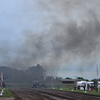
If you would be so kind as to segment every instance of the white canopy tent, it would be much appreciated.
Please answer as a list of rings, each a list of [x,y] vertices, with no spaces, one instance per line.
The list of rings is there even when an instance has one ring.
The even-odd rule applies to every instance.
[[[94,86],[94,82],[83,81],[79,81],[78,83],[77,81],[77,85],[78,89],[82,90],[86,89],[84,90],[89,90],[90,88],[90,86]]]

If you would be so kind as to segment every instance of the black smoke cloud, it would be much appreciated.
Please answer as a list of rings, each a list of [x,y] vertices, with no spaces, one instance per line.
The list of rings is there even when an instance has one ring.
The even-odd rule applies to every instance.
[[[20,67],[23,69],[36,64],[38,63],[42,65],[49,73],[53,72],[53,73],[57,74],[57,69],[58,71],[60,66],[61,67],[63,63],[65,63],[69,65],[65,67],[70,67],[70,65],[78,61],[79,58],[81,62],[80,61],[79,70],[83,70],[85,68],[82,66],[88,66],[88,69],[97,63],[98,55],[99,53],[98,48],[100,41],[99,42],[100,36],[100,24],[97,18],[93,20],[88,21],[90,22],[82,22],[84,23],[80,26],[78,26],[76,22],[64,23],[66,24],[61,23],[57,23],[53,24],[53,25],[48,33],[34,34],[32,32],[28,32],[24,33],[25,36],[24,41],[19,48],[17,53],[19,57],[16,58],[16,61],[14,58],[12,65],[13,66],[18,67],[16,68]]]
[[[72,69],[71,68],[70,66],[74,65],[77,61],[78,62],[80,63],[76,67],[80,70],[84,70],[86,67],[83,66],[87,66],[87,68],[89,68],[93,66],[97,63],[99,58],[100,38],[100,22],[95,11],[90,11],[92,10],[87,8],[86,10],[83,5],[85,5],[86,1],[84,3],[76,1],[78,2],[73,1],[75,2],[74,3],[69,1],[68,2],[57,0],[59,1],[58,3],[50,1],[50,5],[46,2],[37,2],[39,3],[40,11],[42,11],[42,10],[48,14],[49,21],[42,26],[43,28],[43,30],[39,33],[37,33],[33,31],[24,29],[21,34],[23,35],[23,39],[20,44],[14,52],[14,56],[13,57],[9,56],[8,52],[10,51],[6,48],[10,47],[6,45],[3,51],[0,47],[1,51],[0,53],[5,54],[5,52],[6,52],[6,55],[3,55],[2,59],[3,57],[2,63],[0,64],[4,64],[20,69],[25,69],[31,66],[35,65],[39,63],[41,65],[46,69],[49,74],[56,76],[59,69],[62,65],[64,62],[66,65],[65,67]],[[70,15],[75,7],[81,8],[81,4],[83,6],[82,10],[85,9],[85,11],[86,16],[85,17],[86,19],[84,20],[82,19],[79,25],[78,21],[80,21],[80,19],[75,20],[69,19]],[[60,10],[62,15],[63,15],[63,13],[66,18],[68,17],[68,21],[64,21],[63,18],[60,17]],[[44,27],[48,25],[48,22],[50,25],[48,30],[47,31]],[[77,2],[80,4],[80,6],[77,5]],[[59,16],[54,15],[57,13]],[[5,58],[6,58],[9,57],[9,59],[3,59]],[[8,50],[8,51],[5,51],[5,50]]]

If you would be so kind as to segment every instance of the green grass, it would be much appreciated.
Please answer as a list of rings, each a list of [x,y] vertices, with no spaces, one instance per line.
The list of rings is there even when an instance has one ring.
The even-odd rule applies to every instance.
[[[26,88],[31,87],[32,83],[6,83],[6,86],[9,88]]]
[[[15,95],[8,89],[10,88],[5,88],[4,92],[2,94],[4,95],[1,97],[15,97]],[[2,91],[0,88],[0,93]]]
[[[92,91],[87,91],[87,94],[95,95],[99,95],[100,97],[100,89],[99,92],[98,92],[94,90]],[[85,93],[85,91],[83,90],[74,90],[73,88],[73,92],[81,93]],[[68,91],[72,92],[72,89],[66,88],[62,88],[62,91]],[[57,89],[59,88],[55,88],[55,90],[61,90],[61,88]]]

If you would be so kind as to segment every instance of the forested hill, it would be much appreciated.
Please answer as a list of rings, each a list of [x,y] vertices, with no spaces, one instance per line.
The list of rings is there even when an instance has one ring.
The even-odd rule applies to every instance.
[[[33,66],[28,68],[28,69],[24,71],[25,70],[20,70],[13,68],[4,66],[0,66],[0,72],[3,72],[3,77],[5,82],[8,83],[23,83],[32,82],[34,80],[39,80],[41,83],[44,79],[44,73],[45,71],[43,67],[38,64],[37,66]]]

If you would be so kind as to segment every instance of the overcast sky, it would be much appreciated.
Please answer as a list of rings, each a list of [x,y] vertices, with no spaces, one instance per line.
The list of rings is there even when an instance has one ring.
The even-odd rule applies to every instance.
[[[19,69],[23,69],[24,70],[28,68],[28,67],[35,66],[39,64],[44,67],[47,71],[47,75],[51,75],[60,77],[64,78],[68,77],[75,78],[78,76],[83,77],[88,79],[92,79],[97,77],[96,68],[96,64],[98,67],[98,71],[100,68],[100,0],[0,0],[0,66],[8,66]],[[99,78],[100,76],[100,71],[99,73]]]

